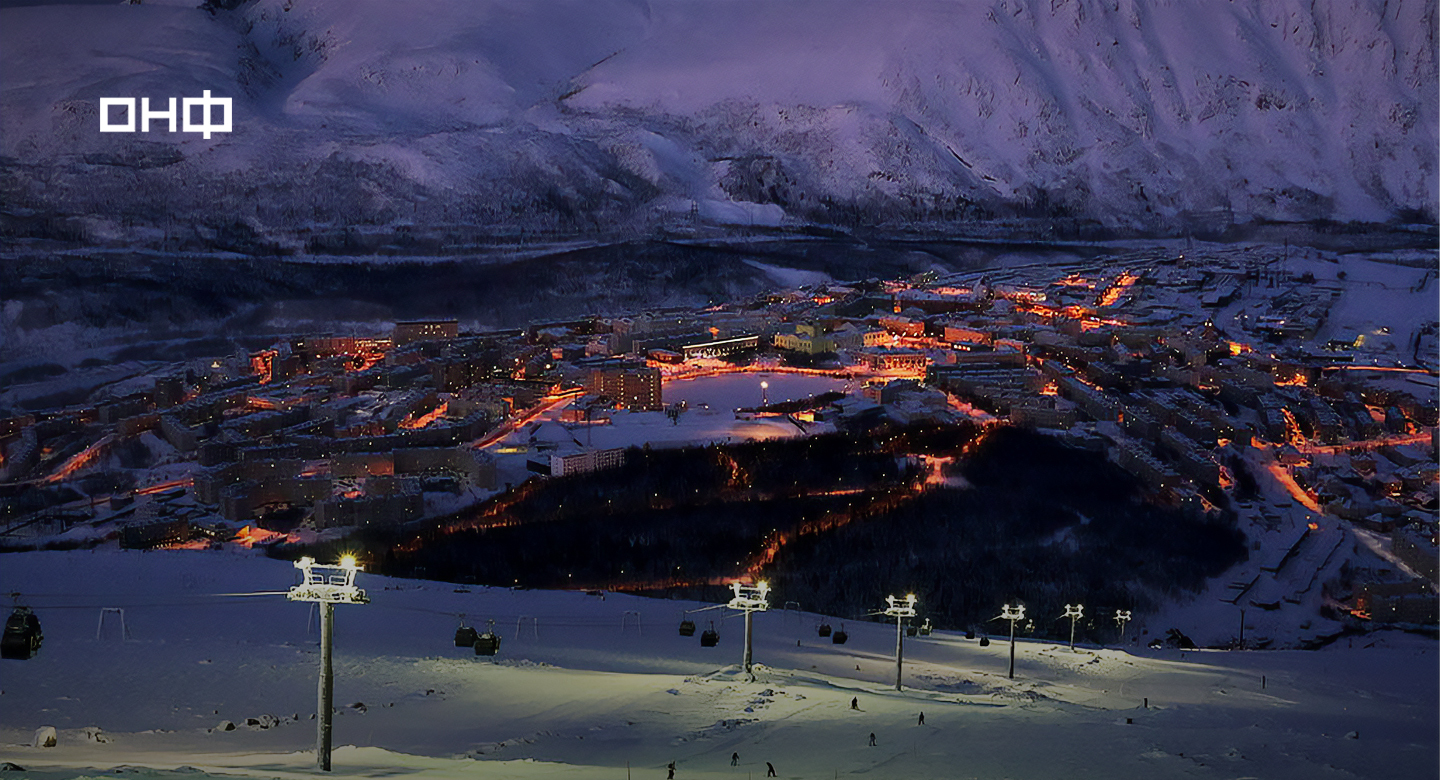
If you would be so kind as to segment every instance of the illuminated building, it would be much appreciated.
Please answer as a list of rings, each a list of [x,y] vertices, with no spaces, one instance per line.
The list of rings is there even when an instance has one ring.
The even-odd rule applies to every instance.
[[[458,320],[418,320],[397,322],[392,337],[394,346],[402,347],[412,343],[424,341],[438,341],[455,339],[459,336]]]

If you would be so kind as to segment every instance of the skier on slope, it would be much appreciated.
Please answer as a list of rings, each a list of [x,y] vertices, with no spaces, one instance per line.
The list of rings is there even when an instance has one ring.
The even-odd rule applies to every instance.
[[[733,752],[732,755],[731,766],[736,766],[738,763],[738,752]]]
[[[767,766],[767,772],[766,777],[777,777],[776,770],[770,762],[766,762]]]

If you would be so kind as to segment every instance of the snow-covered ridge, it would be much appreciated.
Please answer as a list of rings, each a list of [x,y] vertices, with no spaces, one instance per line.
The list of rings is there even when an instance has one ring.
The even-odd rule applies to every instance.
[[[672,215],[751,224],[951,222],[1018,217],[1093,220],[1118,228],[1166,231],[1252,220],[1431,221],[1436,219],[1437,75],[1435,0],[1176,2],[904,2],[697,0],[500,1],[260,0],[214,14],[182,6],[61,6],[0,10],[0,154],[12,159],[0,184],[16,205],[112,217],[161,200],[170,212],[242,219],[263,230],[306,223],[471,221],[536,229],[651,225]],[[99,96],[198,96],[202,89],[236,97],[236,130],[207,142],[193,134],[101,135],[95,113]]]

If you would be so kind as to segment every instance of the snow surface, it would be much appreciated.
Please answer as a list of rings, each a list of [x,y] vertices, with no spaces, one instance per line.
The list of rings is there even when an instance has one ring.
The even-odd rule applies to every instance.
[[[321,224],[480,222],[513,230],[687,218],[692,202],[702,219],[731,225],[778,225],[786,220],[887,222],[972,220],[977,215],[1092,218],[1117,227],[1170,230],[1232,220],[1384,220],[1436,216],[1437,78],[1435,0],[1177,2],[1005,0],[990,3],[688,0],[508,1],[259,0],[214,16],[184,4],[7,8],[0,17],[0,153],[22,164],[5,168],[4,186],[16,202],[92,213],[91,236],[127,236],[141,222],[189,212],[243,220],[262,231]],[[227,136],[99,134],[96,112],[99,96],[197,97],[203,89],[236,99],[235,131]]]
[[[1235,652],[1077,648],[1021,641],[1015,680],[1005,679],[1007,644],[999,639],[986,648],[949,631],[906,641],[905,693],[893,691],[893,626],[847,620],[850,642],[840,647],[815,637],[818,616],[776,610],[756,616],[757,681],[745,682],[737,671],[742,621],[700,612],[700,624],[716,618],[722,642],[710,650],[674,631],[682,610],[696,604],[624,596],[469,587],[360,575],[372,604],[336,608],[335,774],[347,776],[545,778],[663,777],[666,763],[676,761],[678,778],[758,777],[772,761],[782,777],[1083,778],[1434,778],[1437,741],[1436,641],[1392,633],[1360,638],[1319,651]],[[106,775],[312,777],[316,640],[309,606],[272,595],[295,582],[290,563],[228,552],[95,551],[10,554],[0,567],[0,589],[22,591],[45,625],[46,643],[34,660],[0,662],[0,757],[47,779]],[[475,626],[492,619],[505,641],[495,661],[477,659],[451,642],[460,612]],[[129,639],[123,641],[113,613],[96,634],[101,607],[122,607]],[[42,725],[60,730],[55,749],[28,747]]]

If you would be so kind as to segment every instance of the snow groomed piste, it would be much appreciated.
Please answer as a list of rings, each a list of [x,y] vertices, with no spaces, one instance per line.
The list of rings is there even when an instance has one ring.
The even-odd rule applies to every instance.
[[[1089,648],[1021,641],[1016,644],[1016,678],[1006,679],[1009,645],[938,630],[905,642],[904,692],[894,691],[895,626],[848,620],[844,646],[816,634],[833,620],[788,609],[754,615],[754,683],[744,677],[738,640],[708,648],[676,631],[677,611],[707,606],[617,595],[470,587],[360,575],[371,604],[342,610],[334,623],[334,772],[430,777],[664,777],[673,760],[677,778],[761,777],[771,762],[780,777],[1053,777],[1059,763],[1117,778],[1189,776],[1311,778],[1338,771],[1357,777],[1434,777],[1436,684],[1434,640],[1384,633],[1319,651],[1235,652]],[[0,665],[0,758],[45,777],[76,777],[127,765],[158,777],[185,765],[213,775],[299,778],[313,773],[318,635],[310,609],[278,597],[296,578],[290,563],[227,553],[86,551],[6,555],[0,588],[19,590],[45,623],[46,644],[36,657]],[[483,617],[504,650],[483,660],[454,641],[460,614]],[[715,609],[715,632],[739,639],[740,628]],[[56,728],[55,748],[32,746],[41,727]],[[95,631],[102,609],[123,610],[124,625],[111,616]],[[1157,632],[1137,623],[1130,632],[1143,640]]]

